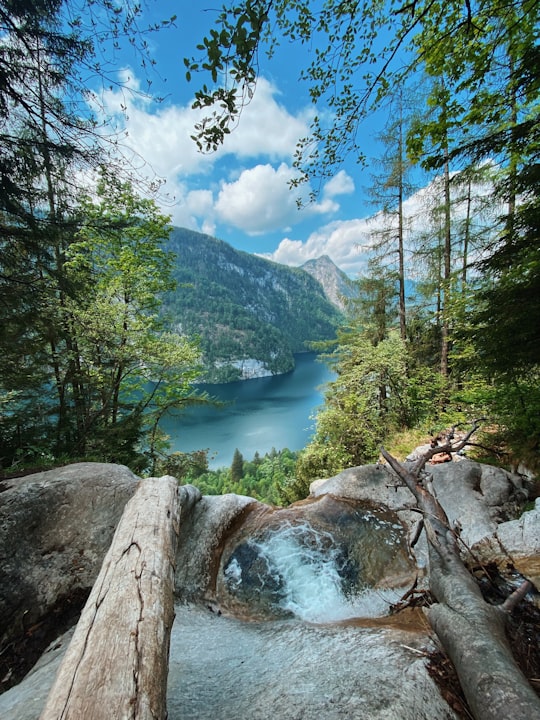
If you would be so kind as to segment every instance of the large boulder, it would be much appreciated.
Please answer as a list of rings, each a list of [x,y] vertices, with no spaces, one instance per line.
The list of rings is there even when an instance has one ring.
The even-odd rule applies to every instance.
[[[0,648],[17,636],[30,634],[51,612],[60,613],[62,604],[81,603],[92,586],[100,568],[127,500],[133,495],[139,480],[126,466],[98,463],[79,463],[49,471],[2,482],[0,496]]]
[[[515,571],[530,580],[535,586],[537,591],[540,591],[540,498],[537,498],[534,508],[522,514],[520,518],[501,523],[492,536],[484,537],[472,547],[472,552],[475,558],[484,562],[489,562],[493,561],[498,565],[502,572]]]
[[[469,547],[494,533],[500,520],[505,518],[506,509],[527,497],[521,476],[512,474],[502,469],[464,459],[459,461],[426,466],[426,482],[431,482],[435,495],[448,516],[450,523],[459,530],[463,544]],[[413,527],[418,521],[418,513],[412,511],[415,501],[411,493],[385,465],[378,464],[348,469],[329,479],[316,481],[311,485],[310,494],[315,497],[329,493],[343,497],[372,501],[385,505],[398,513],[402,521]]]

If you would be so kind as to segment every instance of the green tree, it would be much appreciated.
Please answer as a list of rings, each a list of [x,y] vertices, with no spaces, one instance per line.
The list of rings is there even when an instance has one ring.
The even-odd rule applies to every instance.
[[[126,35],[143,63],[149,58],[144,39],[145,31],[139,24],[141,8],[128,2],[117,7],[105,2],[68,1],[34,2],[3,0],[0,4],[0,238],[0,349],[2,377],[0,402],[6,411],[0,418],[5,451],[3,462],[12,462],[14,451],[22,451],[23,446],[55,452],[66,445],[71,419],[67,418],[68,400],[65,394],[65,365],[69,362],[77,408],[81,412],[84,400],[78,380],[78,346],[69,343],[74,339],[67,302],[76,290],[69,284],[65,270],[66,250],[80,224],[76,215],[79,193],[76,186],[88,175],[80,171],[97,168],[103,157],[104,134],[90,111],[88,78],[112,82],[118,68],[96,56]],[[56,440],[53,444],[49,432],[55,415],[58,419]],[[47,388],[55,388],[60,402],[55,407]],[[81,414],[76,424],[81,429]]]
[[[236,448],[233,457],[230,470],[231,481],[235,483],[239,482],[244,476],[244,461],[243,457],[238,448]]]
[[[330,357],[332,369],[337,373],[337,378],[328,384],[324,406],[317,416],[315,433],[313,439],[299,456],[296,472],[298,478],[305,481],[332,475],[348,467],[369,463],[377,459],[381,442],[388,433],[408,421],[410,411],[407,390],[407,351],[405,343],[396,331],[390,331],[387,336],[375,345],[365,333],[359,332],[354,326],[338,333],[338,347]]]
[[[112,49],[126,40],[131,45],[147,75],[153,65],[145,35],[171,25],[174,17],[146,28],[141,21],[142,7],[130,1],[114,5],[104,0],[39,0],[35,3],[24,0],[1,0],[0,5],[0,169],[0,219],[3,236],[10,236],[9,241],[0,245],[0,264],[7,290],[18,287],[19,275],[11,272],[17,265],[18,253],[23,252],[30,258],[47,251],[47,234],[54,231],[61,219],[61,213],[50,213],[50,184],[56,184],[58,169],[64,169],[66,163],[77,163],[78,169],[96,167],[103,158],[104,141],[107,136],[90,110],[89,95],[98,100],[97,85],[122,87]],[[73,204],[77,194],[73,191],[69,198]],[[77,176],[72,175],[70,182],[79,183]],[[26,281],[37,279],[27,272]],[[119,173],[120,162],[117,156],[116,165]],[[95,86],[88,86],[90,77]]]
[[[374,345],[386,338],[390,329],[394,327],[397,317],[396,290],[395,292],[396,276],[395,272],[383,266],[380,257],[374,256],[368,262],[368,273],[358,278],[354,283],[356,294],[347,303],[347,308],[350,315],[357,319],[361,330],[370,340]]]
[[[81,223],[75,237],[58,256],[58,263],[47,281],[47,320],[42,329],[43,356],[52,375],[40,378],[40,383],[29,389],[28,403],[45,395],[48,420],[44,425],[42,442],[54,456],[91,457],[131,464],[143,462],[143,456],[135,452],[149,432],[151,456],[158,419],[171,409],[195,402],[191,385],[198,373],[199,350],[196,345],[183,336],[167,331],[160,313],[160,296],[171,287],[171,257],[161,248],[170,230],[168,218],[159,214],[154,202],[138,198],[129,184],[115,182],[110,178],[101,180],[95,197],[81,200]],[[13,397],[11,442],[16,443],[13,425],[17,425],[21,439],[26,434],[21,427],[20,398]],[[12,449],[24,452],[24,444]]]
[[[383,131],[378,135],[378,139],[383,145],[384,150],[377,162],[381,169],[374,177],[370,191],[373,203],[378,211],[377,218],[381,226],[370,234],[371,248],[378,260],[379,266],[385,270],[385,274],[393,273],[397,289],[399,324],[401,337],[405,340],[407,336],[406,281],[409,273],[406,267],[406,242],[407,220],[404,207],[405,200],[412,194],[414,187],[411,177],[414,164],[407,152],[406,140],[408,129],[415,116],[415,109],[410,100],[412,93],[406,95],[404,90],[400,88],[390,100],[388,107],[389,118]],[[375,274],[371,272],[372,279]]]

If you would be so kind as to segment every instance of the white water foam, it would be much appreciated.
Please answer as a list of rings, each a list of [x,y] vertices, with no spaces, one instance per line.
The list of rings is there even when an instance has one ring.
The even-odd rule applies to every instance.
[[[251,542],[267,565],[269,574],[279,580],[282,590],[282,598],[279,602],[280,607],[305,621],[317,623],[338,621],[358,617],[380,617],[388,614],[389,606],[398,599],[399,593],[394,590],[381,590],[365,588],[346,596],[343,590],[343,580],[339,572],[344,560],[331,535],[315,529],[306,523],[299,525],[288,525],[268,536],[263,542]],[[238,565],[228,569],[234,576],[234,582],[241,583],[241,569]]]

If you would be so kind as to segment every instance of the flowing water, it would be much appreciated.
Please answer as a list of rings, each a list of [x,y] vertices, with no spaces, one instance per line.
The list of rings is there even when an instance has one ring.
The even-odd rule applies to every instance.
[[[393,514],[362,502],[326,497],[319,500],[279,509],[248,519],[237,532],[232,534],[225,544],[216,581],[217,599],[221,607],[235,616],[261,619],[291,617],[314,623],[326,623],[361,617],[380,617],[388,614],[390,606],[397,601],[414,576],[414,562],[409,552],[403,527]]]
[[[256,580],[259,586],[259,593],[270,590],[271,603],[276,611],[313,623],[327,623],[357,617],[374,617],[386,615],[391,604],[398,600],[400,593],[394,589],[373,589],[363,583],[343,546],[337,543],[330,533],[316,529],[307,523],[299,525],[287,525],[263,539],[248,542],[245,547],[257,558],[258,567]],[[224,570],[225,583],[230,593],[241,594],[243,578],[246,572],[237,556],[233,555]],[[248,582],[252,585],[254,578],[248,578]],[[247,570],[253,572],[253,566]]]

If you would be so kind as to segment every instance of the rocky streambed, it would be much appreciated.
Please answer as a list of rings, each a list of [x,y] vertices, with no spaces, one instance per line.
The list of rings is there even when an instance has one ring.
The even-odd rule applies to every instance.
[[[390,615],[390,607],[413,587],[421,589],[429,570],[424,539],[411,546],[418,529],[418,516],[406,491],[382,465],[352,469],[312,487],[311,498],[288,509],[274,509],[242,496],[203,497],[193,488],[185,488],[175,576],[176,612],[171,638],[167,701],[169,719],[300,718],[442,719],[460,717],[436,685],[429,667],[439,648],[421,609]],[[2,649],[4,653],[34,627],[49,618],[60,601],[90,589],[124,506],[140,481],[124,467],[86,463],[7,482],[0,496],[0,548],[3,573],[0,594]],[[526,490],[520,477],[465,461],[432,468],[432,480],[452,522],[459,523],[463,545],[484,561],[523,574],[539,585],[537,560],[540,553],[540,506],[513,521],[507,519],[512,507],[523,500]],[[0,717],[12,720],[37,720],[70,637],[69,633],[56,639],[28,675],[0,696]]]

